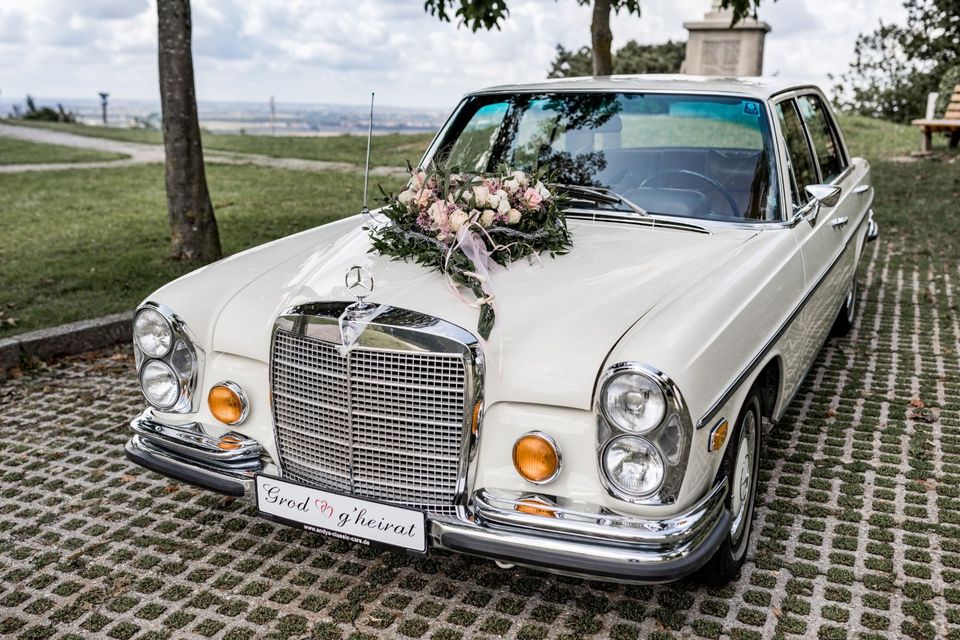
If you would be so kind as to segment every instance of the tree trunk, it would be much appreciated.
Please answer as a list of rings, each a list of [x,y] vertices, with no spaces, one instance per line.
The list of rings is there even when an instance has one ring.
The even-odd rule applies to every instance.
[[[591,26],[593,75],[598,76],[612,75],[613,71],[612,52],[611,54],[612,34],[610,26],[611,0],[594,0],[592,21]]]
[[[191,43],[191,12],[189,0],[158,0],[159,70],[163,133],[165,153],[165,180],[169,220],[171,229],[171,257],[177,260],[211,262],[222,256],[217,225],[206,182],[200,130],[197,113]]]

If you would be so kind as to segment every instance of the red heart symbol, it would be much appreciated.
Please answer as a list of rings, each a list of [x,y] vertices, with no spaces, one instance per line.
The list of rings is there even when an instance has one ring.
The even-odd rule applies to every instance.
[[[323,514],[327,515],[328,518],[333,516],[333,509],[331,505],[325,500],[315,499],[315,505],[318,510]]]

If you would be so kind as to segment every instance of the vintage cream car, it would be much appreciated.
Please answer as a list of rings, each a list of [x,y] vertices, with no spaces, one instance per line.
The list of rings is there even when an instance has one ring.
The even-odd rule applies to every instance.
[[[489,343],[476,336],[477,310],[452,294],[440,272],[369,253],[368,218],[354,216],[249,250],[184,276],[152,294],[139,308],[133,327],[140,384],[150,408],[132,420],[127,456],[146,468],[220,493],[251,498],[263,517],[363,544],[380,543],[419,553],[442,548],[554,572],[622,581],[663,582],[696,572],[712,583],[734,578],[748,551],[763,430],[780,419],[829,334],[851,329],[857,304],[857,272],[865,242],[875,237],[869,164],[850,155],[827,101],[816,86],[777,79],[711,79],[686,76],[640,76],[565,80],[487,89],[464,97],[420,163],[442,162],[468,172],[489,171],[502,163],[521,169],[548,167],[554,189],[566,192],[573,247],[569,255],[517,262],[495,276],[497,321]],[[362,299],[379,307],[353,349],[342,349],[344,317]]]

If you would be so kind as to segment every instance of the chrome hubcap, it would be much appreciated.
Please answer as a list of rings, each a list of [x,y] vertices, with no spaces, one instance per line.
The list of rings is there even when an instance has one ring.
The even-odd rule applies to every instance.
[[[733,516],[731,527],[731,536],[734,544],[738,543],[745,529],[749,514],[750,497],[753,483],[754,444],[756,435],[756,421],[755,414],[751,411],[746,416],[743,423],[734,468],[731,487],[731,509]]]

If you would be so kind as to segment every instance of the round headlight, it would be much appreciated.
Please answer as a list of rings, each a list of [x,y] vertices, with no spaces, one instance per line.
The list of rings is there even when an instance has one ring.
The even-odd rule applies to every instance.
[[[138,313],[134,322],[134,338],[137,345],[145,355],[156,358],[163,357],[169,353],[173,343],[173,331],[167,319],[155,309],[145,308]]]
[[[609,441],[603,452],[603,462],[608,480],[619,490],[626,494],[637,496],[647,495],[660,487],[664,477],[664,462],[661,455],[653,445],[645,439],[633,436],[621,436]]]
[[[634,433],[646,433],[657,427],[664,417],[666,410],[666,400],[660,385],[645,375],[630,370],[613,376],[605,384],[601,401],[603,414],[612,425],[622,430]]]
[[[167,364],[156,360],[151,360],[143,366],[140,375],[140,383],[143,394],[149,402],[159,409],[170,409],[176,404],[180,396],[180,384],[176,374]]]

